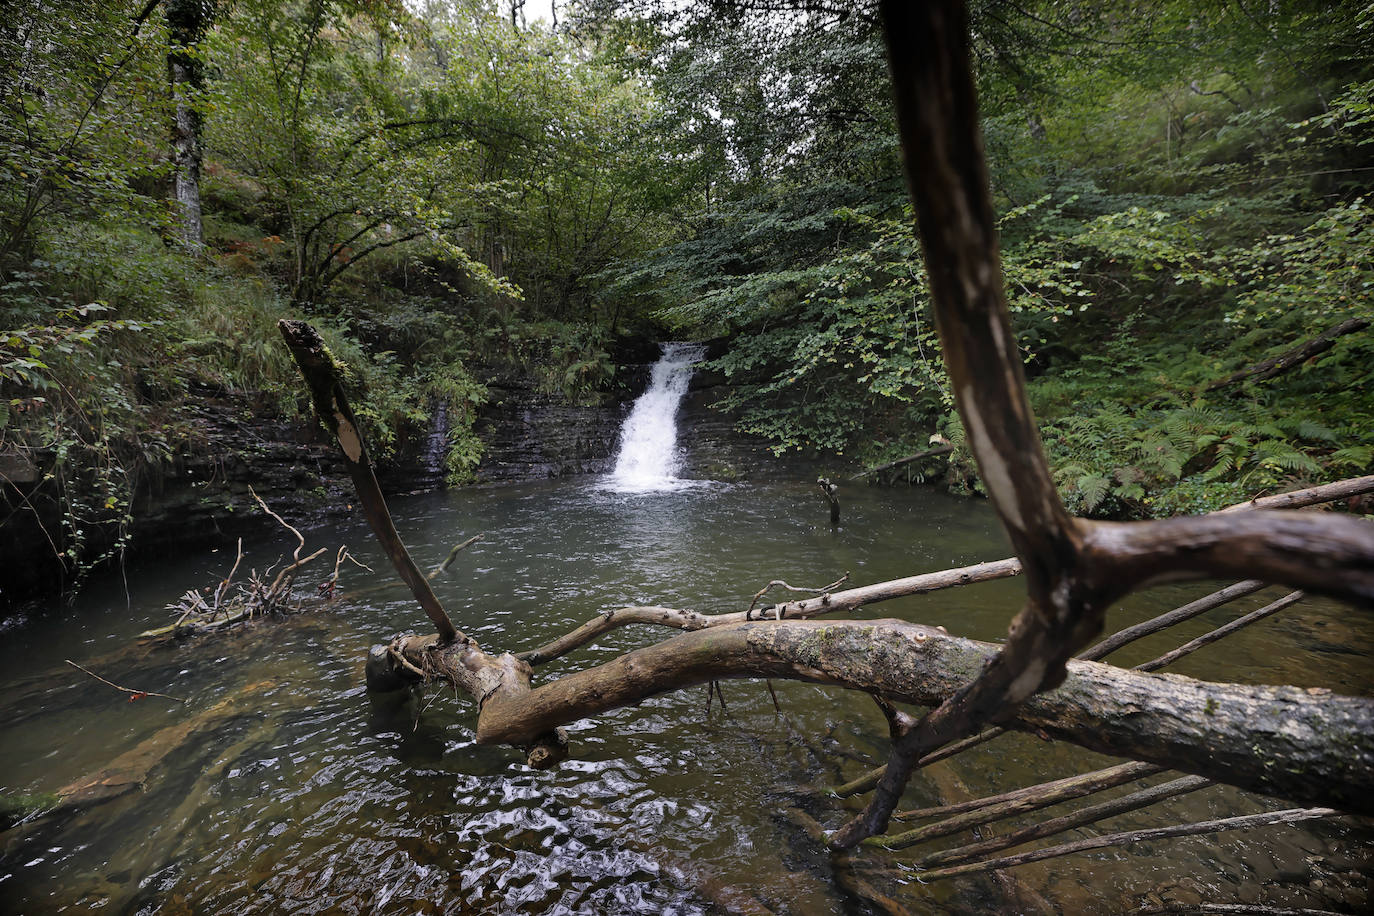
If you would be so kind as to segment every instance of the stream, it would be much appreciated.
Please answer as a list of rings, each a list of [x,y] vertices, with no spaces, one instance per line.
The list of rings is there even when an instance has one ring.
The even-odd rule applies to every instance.
[[[570,726],[574,757],[549,773],[529,771],[511,748],[474,746],[472,703],[435,689],[419,700],[368,697],[362,686],[366,649],[400,631],[428,632],[427,621],[393,575],[361,521],[305,532],[311,549],[345,544],[376,572],[346,568],[339,598],[300,615],[221,634],[139,649],[136,633],[171,621],[165,607],[188,589],[216,583],[233,563],[232,544],[127,571],[93,581],[75,603],[32,607],[3,621],[0,641],[0,794],[45,794],[95,771],[168,728],[216,709],[135,791],[68,817],[24,825],[2,836],[0,912],[225,913],[866,913],[872,904],[847,889],[846,868],[817,847],[785,812],[797,808],[832,827],[845,815],[838,802],[813,794],[882,761],[886,728],[870,699],[804,684],[776,683],[781,718],[762,683],[726,682],[724,711],[698,687]],[[434,493],[394,500],[397,525],[425,569],[470,533],[484,533],[434,584],[458,625],[488,648],[532,648],[608,607],[649,602],[710,612],[740,610],[769,579],[816,586],[849,572],[854,585],[1006,556],[1008,548],[986,503],[915,489],[847,488],[843,527],[833,531],[814,483],[708,484],[635,494],[585,477],[557,483]],[[1339,821],[1172,841],[1043,862],[1014,870],[1016,888],[986,876],[921,885],[909,871],[868,872],[867,883],[916,912],[1122,912],[1153,900],[1263,901],[1355,912],[1366,898],[1370,831]],[[1217,680],[1290,683],[1368,694],[1374,638],[1366,618],[1314,599],[1181,661],[1170,671]],[[1112,760],[1018,733],[917,774],[905,800],[912,806],[933,805],[1089,770]],[[914,597],[867,609],[989,640],[1002,636],[1023,592],[1013,579]],[[1278,808],[1281,802],[1214,787],[1107,823],[1116,830]],[[1280,594],[1273,588],[1129,647],[1112,658],[1121,665],[1148,659]],[[1153,589],[1112,610],[1108,627],[1115,630],[1211,590],[1196,583]],[[630,627],[551,665],[539,678],[594,664],[664,635]],[[244,570],[272,565],[295,545],[286,536],[245,544]],[[119,684],[187,699],[185,706],[152,696],[136,701],[64,664],[68,658]],[[301,581],[308,589],[329,573],[324,558]]]

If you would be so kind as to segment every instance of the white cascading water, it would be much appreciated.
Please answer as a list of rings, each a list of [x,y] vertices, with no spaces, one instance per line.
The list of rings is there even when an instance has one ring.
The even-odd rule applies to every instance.
[[[684,484],[675,476],[680,460],[677,445],[676,414],[689,385],[694,364],[703,358],[705,351],[703,345],[687,343],[665,343],[661,358],[652,366],[650,386],[636,401],[622,428],[619,452],[609,482],[615,489],[634,492],[676,489]]]

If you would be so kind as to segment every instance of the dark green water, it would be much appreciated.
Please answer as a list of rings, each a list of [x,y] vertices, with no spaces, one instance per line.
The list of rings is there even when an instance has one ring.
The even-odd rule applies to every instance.
[[[550,773],[529,772],[514,751],[473,745],[471,703],[436,691],[419,703],[375,702],[362,689],[362,664],[368,645],[427,624],[403,588],[382,585],[391,576],[363,526],[355,524],[307,532],[311,547],[347,545],[378,572],[347,571],[342,600],[287,621],[154,649],[133,649],[137,632],[169,621],[165,606],[187,589],[214,583],[232,564],[233,545],[133,571],[95,583],[74,605],[38,608],[4,622],[0,643],[0,786],[5,794],[50,792],[103,767],[157,733],[229,700],[222,713],[179,745],[138,791],[62,821],[9,833],[0,860],[0,912],[601,913],[870,913],[870,904],[844,888],[855,875],[914,912],[1123,912],[1158,899],[1267,902],[1357,912],[1370,877],[1363,860],[1370,834],[1340,823],[1198,838],[1047,862],[1014,871],[1017,887],[985,877],[927,885],[871,856],[856,868],[832,861],[785,813],[797,808],[833,827],[847,812],[807,788],[835,784],[882,760],[885,726],[868,698],[799,684],[777,684],[782,719],[761,683],[725,683],[728,711],[707,710],[704,688],[667,696],[571,727],[575,757]],[[1007,548],[986,505],[919,490],[853,489],[845,494],[845,526],[833,532],[814,484],[711,485],[668,493],[616,494],[584,481],[396,499],[397,525],[424,567],[471,533],[485,533],[436,584],[456,623],[488,648],[532,648],[608,607],[647,602],[717,612],[743,609],[770,579],[820,585],[849,570],[854,585],[1006,556]],[[1311,601],[1208,648],[1169,670],[1210,679],[1300,684],[1368,694],[1374,638],[1366,615]],[[1111,763],[1071,747],[1014,734],[918,775],[906,798],[912,808],[1012,788]],[[937,593],[868,609],[987,639],[1001,637],[1022,593],[1018,579]],[[1284,806],[1272,801],[1216,787],[1108,823],[1113,831]],[[1280,594],[1273,589],[1124,650],[1112,660],[1125,665],[1152,657]],[[1112,611],[1113,630],[1210,591],[1197,584],[1156,589]],[[591,665],[664,634],[626,629],[549,667],[551,674]],[[187,698],[186,707],[154,698],[135,702],[63,664],[68,657],[121,684]],[[274,564],[288,542],[248,544],[244,567]]]

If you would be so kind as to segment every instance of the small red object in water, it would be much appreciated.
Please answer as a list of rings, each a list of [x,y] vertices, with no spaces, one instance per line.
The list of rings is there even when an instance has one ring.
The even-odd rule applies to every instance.
[[[146,698],[149,695],[145,692],[135,692],[129,695],[129,702],[133,702],[140,699]]]

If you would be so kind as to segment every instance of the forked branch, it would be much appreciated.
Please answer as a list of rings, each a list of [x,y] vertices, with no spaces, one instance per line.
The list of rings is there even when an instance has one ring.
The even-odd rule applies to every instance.
[[[920,4],[885,0],[881,6],[906,176],[917,215],[937,324],[956,401],[984,486],[1023,566],[1029,598],[1011,626],[1006,644],[985,669],[893,743],[886,769],[866,810],[832,835],[831,846],[844,849],[884,830],[917,761],[935,748],[1014,715],[1018,703],[1061,682],[1068,659],[1098,634],[1106,607],[1133,588],[1175,575],[1255,577],[1374,605],[1374,527],[1352,520],[1247,515],[1237,526],[1208,517],[1105,527],[1071,519],[1057,495],[1030,408],[1004,293],[993,210],[970,65],[967,14],[962,0],[929,0]]]

